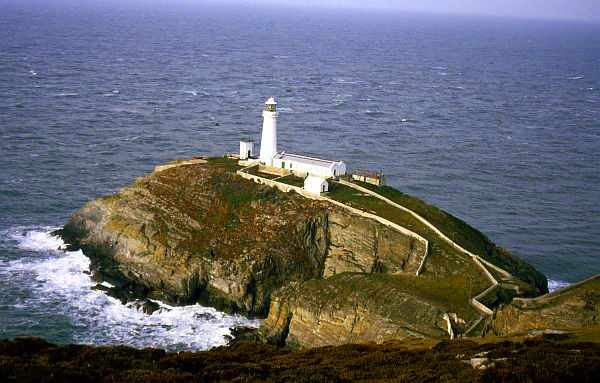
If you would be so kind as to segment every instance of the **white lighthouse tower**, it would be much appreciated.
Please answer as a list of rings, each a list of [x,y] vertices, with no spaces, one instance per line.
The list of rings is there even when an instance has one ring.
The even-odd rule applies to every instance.
[[[259,161],[268,166],[273,166],[273,159],[277,153],[277,120],[278,114],[276,110],[276,103],[273,97],[270,97],[265,103],[265,108],[262,114],[263,116],[263,123],[261,140]]]

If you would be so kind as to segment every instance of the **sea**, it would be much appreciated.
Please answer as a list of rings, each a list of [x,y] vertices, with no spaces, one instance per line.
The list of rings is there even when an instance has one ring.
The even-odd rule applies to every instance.
[[[600,25],[592,23],[374,11],[324,9],[197,2],[37,1],[0,1],[0,338],[37,335],[58,343],[117,344],[178,350],[201,350],[224,344],[232,326],[259,326],[259,320],[226,314],[198,305],[174,307],[161,303],[161,309],[149,316],[92,288],[88,259],[80,252],[61,252],[62,242],[48,233],[64,224],[84,202],[115,192],[160,164],[177,158],[238,152],[240,138],[260,139],[262,103],[270,96],[277,97],[279,113],[279,150],[345,161],[351,169],[382,170],[390,185],[440,207],[473,226],[547,275],[552,290],[600,273]]]

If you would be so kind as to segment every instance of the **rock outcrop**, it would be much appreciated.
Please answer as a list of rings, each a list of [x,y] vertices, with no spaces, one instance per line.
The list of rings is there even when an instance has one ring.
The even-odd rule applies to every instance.
[[[547,332],[571,331],[600,326],[600,274],[579,283],[537,298],[527,299],[514,299],[511,303],[504,305],[495,311],[494,315],[488,319],[486,326],[486,332],[492,335],[501,336]]]
[[[417,255],[422,249],[412,238],[404,236],[376,222],[352,215],[342,209],[254,183],[240,178],[233,173],[234,165],[225,160],[215,160],[208,163],[174,167],[141,178],[115,195],[98,199],[87,204],[73,215],[60,234],[75,248],[81,247],[93,260],[97,270],[116,284],[124,280],[159,298],[180,303],[199,301],[225,310],[263,316],[267,314],[270,294],[276,289],[294,281],[302,281],[346,271],[370,272],[383,270],[413,273],[418,266]]]
[[[385,225],[328,202],[309,199],[246,180],[236,175],[237,163],[224,157],[203,161],[183,162],[160,168],[113,195],[90,202],[74,214],[59,233],[71,248],[80,248],[90,257],[97,276],[110,282],[119,290],[178,303],[199,302],[219,309],[267,318],[260,333],[271,341],[307,347],[352,342],[374,341],[379,342],[410,337],[437,338],[448,336],[448,326],[462,329],[480,317],[469,303],[472,296],[490,286],[487,277],[467,258],[451,253],[447,246],[432,243],[425,273],[417,278],[415,274],[425,254],[424,243]],[[540,280],[538,273],[532,268],[519,283],[527,285],[527,279]]]

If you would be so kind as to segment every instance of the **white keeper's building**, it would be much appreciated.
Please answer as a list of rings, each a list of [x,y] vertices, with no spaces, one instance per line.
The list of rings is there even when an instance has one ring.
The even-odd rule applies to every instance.
[[[263,123],[258,162],[264,166],[276,168],[291,172],[299,176],[305,176],[304,189],[314,194],[318,194],[328,191],[328,186],[327,179],[341,176],[346,174],[346,164],[342,161],[334,161],[283,152],[277,152],[277,104],[272,96],[266,101],[264,110],[262,114],[263,118]],[[254,142],[250,141],[240,141],[240,159],[247,160],[252,159],[254,151]]]

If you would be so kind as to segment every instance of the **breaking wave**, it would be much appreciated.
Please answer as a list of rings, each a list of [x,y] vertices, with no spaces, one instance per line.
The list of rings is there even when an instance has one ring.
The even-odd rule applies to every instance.
[[[73,342],[93,344],[124,344],[139,348],[156,347],[171,350],[202,350],[225,344],[231,328],[237,326],[257,327],[261,322],[236,315],[229,315],[201,305],[173,306],[158,302],[160,309],[149,315],[137,310],[133,304],[124,304],[101,291],[91,289],[97,284],[90,278],[90,261],[81,251],[67,252],[59,250],[65,245],[61,239],[51,235],[52,228],[18,228],[3,232],[1,242],[7,242],[29,255],[16,259],[0,261],[0,278],[11,284],[26,284],[31,293],[14,304],[34,310],[43,310],[50,315],[63,315],[68,317],[75,329]]]
[[[570,285],[570,283],[564,281],[548,279],[548,288],[549,292],[552,292],[562,288],[566,287]]]

